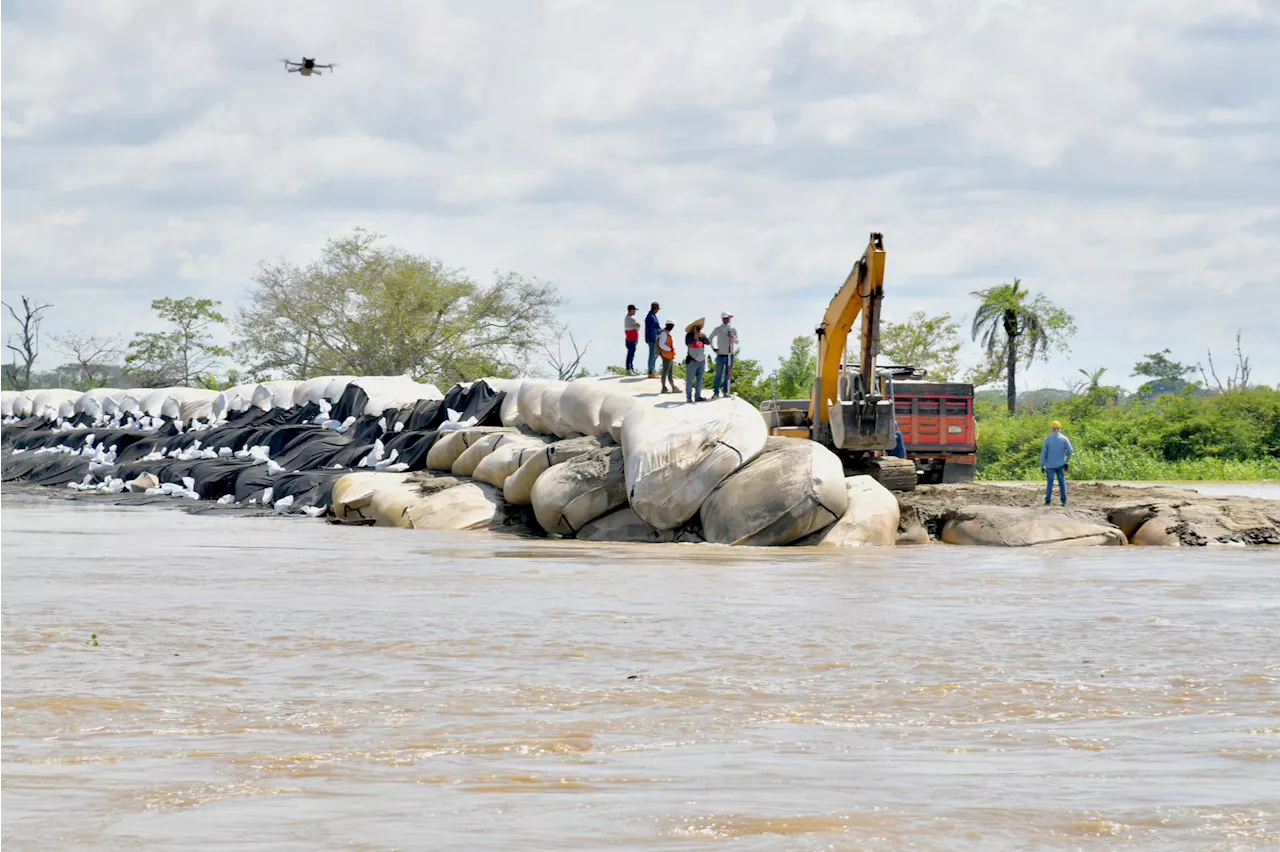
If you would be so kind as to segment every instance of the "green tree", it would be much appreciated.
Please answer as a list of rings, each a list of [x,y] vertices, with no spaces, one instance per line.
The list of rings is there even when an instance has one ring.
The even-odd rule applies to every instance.
[[[972,323],[971,332],[974,340],[979,340],[988,355],[1002,351],[1006,357],[1007,405],[1009,413],[1015,413],[1017,401],[1016,379],[1018,363],[1028,366],[1052,350],[1067,351],[1069,338],[1076,330],[1072,316],[1040,294],[1029,300],[1030,292],[1022,288],[1020,280],[1015,278],[1012,284],[1004,284],[972,293],[981,300]]]
[[[68,333],[54,338],[54,350],[72,359],[77,376],[74,386],[85,390],[107,386],[108,378],[119,369],[121,338],[82,333]]]
[[[946,313],[930,317],[923,311],[915,311],[902,323],[883,322],[881,327],[880,348],[884,362],[927,370],[930,378],[939,381],[950,381],[959,371],[959,353],[962,345],[959,336],[959,325]]]
[[[1171,350],[1167,348],[1158,352],[1145,354],[1143,359],[1135,364],[1132,375],[1144,377],[1148,379],[1137,391],[1141,396],[1150,397],[1179,392],[1191,384],[1185,377],[1195,372],[1195,365],[1185,365],[1170,359]]]
[[[163,321],[169,324],[169,330],[156,333],[136,333],[129,344],[125,362],[127,371],[140,385],[157,387],[170,386],[205,386],[213,380],[213,372],[222,359],[231,355],[227,349],[213,342],[212,328],[227,322],[227,318],[216,310],[221,301],[191,297],[179,299],[167,297],[152,301],[151,307]]]
[[[814,338],[810,336],[798,336],[792,340],[789,356],[781,359],[777,370],[773,378],[776,383],[776,391],[778,399],[806,399],[811,396],[813,383],[816,377],[817,363]]]
[[[497,275],[491,285],[478,284],[461,270],[446,267],[441,261],[381,244],[381,236],[358,229],[350,236],[328,240],[318,260],[302,268],[287,262],[261,266],[254,279],[249,305],[238,313],[236,344],[257,370],[299,379],[318,374],[408,375],[446,385],[487,375],[524,374],[536,347],[555,325],[551,311],[561,303],[553,285],[513,273]]]

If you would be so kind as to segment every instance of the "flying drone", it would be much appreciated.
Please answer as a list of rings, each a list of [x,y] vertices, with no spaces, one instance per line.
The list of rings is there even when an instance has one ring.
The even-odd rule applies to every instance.
[[[319,69],[323,68],[332,70],[337,66],[334,64],[327,64],[323,65],[317,64],[315,58],[306,58],[304,57],[301,62],[297,62],[286,59],[282,60],[288,73],[299,73],[304,76],[322,75]]]

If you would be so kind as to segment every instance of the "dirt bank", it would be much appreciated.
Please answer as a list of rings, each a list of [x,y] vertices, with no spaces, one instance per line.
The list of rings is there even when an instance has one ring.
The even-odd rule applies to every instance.
[[[1085,522],[1111,525],[1122,531],[1130,543],[1181,546],[1230,545],[1280,545],[1280,501],[1246,497],[1209,497],[1190,489],[1164,486],[1138,487],[1072,482],[1069,487],[1069,507],[1043,506],[1043,485],[975,483],[919,486],[915,491],[898,495],[902,515],[901,532],[906,533],[923,527],[932,539],[941,540],[945,526],[962,510],[970,511],[984,507],[1021,508],[1040,513],[1052,513]]]

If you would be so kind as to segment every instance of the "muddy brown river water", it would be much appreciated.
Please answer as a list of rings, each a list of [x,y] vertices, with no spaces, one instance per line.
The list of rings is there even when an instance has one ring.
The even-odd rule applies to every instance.
[[[610,546],[332,526],[308,519],[195,516],[168,510],[75,504],[6,491],[3,508],[3,835],[4,849],[674,849],[1263,849],[1280,845],[1280,551],[1259,549],[1000,551],[931,546],[840,553],[685,546]]]

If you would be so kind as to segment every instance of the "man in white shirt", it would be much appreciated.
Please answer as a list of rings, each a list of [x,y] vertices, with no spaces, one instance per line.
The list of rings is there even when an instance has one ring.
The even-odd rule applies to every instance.
[[[736,329],[730,323],[733,318],[732,314],[726,312],[721,315],[722,323],[713,330],[709,338],[716,355],[716,360],[712,400],[716,399],[723,395],[728,396],[730,392],[730,379],[734,354],[737,352],[738,336]]]

